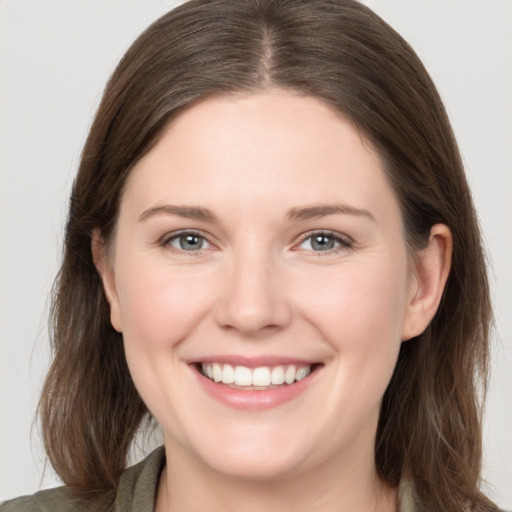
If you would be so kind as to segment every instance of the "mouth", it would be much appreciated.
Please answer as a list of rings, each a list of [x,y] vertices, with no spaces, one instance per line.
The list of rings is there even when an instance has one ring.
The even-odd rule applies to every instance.
[[[228,355],[216,358],[210,357],[189,363],[195,374],[201,387],[208,395],[229,408],[246,412],[260,412],[281,406],[288,402],[292,402],[305,394],[318,378],[320,371],[324,364],[302,360],[265,356],[254,358],[246,358],[242,356]]]
[[[210,363],[197,363],[196,367],[201,374],[212,382],[225,385],[233,389],[266,391],[292,385],[305,379],[321,365],[317,364],[287,364],[272,366],[260,366],[253,368],[240,365],[233,365],[226,363],[214,362]]]

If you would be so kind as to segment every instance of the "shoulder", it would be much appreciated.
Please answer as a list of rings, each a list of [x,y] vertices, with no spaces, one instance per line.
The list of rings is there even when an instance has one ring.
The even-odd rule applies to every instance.
[[[0,512],[85,512],[86,508],[80,504],[68,487],[63,486],[57,488],[40,491],[32,495],[24,496],[11,500],[5,502],[0,505]]]
[[[165,464],[165,451],[163,445],[155,450],[142,461],[126,470],[122,475],[119,484],[116,496],[116,512],[153,512],[160,476]]]
[[[165,463],[165,453],[163,447],[160,447],[139,463],[129,468],[122,474],[116,494],[114,509],[111,503],[107,509],[119,512],[152,512],[160,475]],[[32,495],[19,497],[0,504],[0,512],[89,512],[90,508],[87,503],[77,499],[69,487],[63,486],[57,488],[40,491]]]

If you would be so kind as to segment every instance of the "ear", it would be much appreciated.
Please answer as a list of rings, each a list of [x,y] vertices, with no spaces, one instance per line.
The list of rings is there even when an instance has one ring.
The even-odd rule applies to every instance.
[[[402,341],[408,340],[424,332],[437,310],[441,300],[450,270],[453,244],[451,231],[445,224],[436,224],[431,229],[427,247],[417,252],[413,258],[413,274],[411,282],[407,308],[404,319],[402,330]]]
[[[92,234],[91,247],[93,261],[98,272],[101,278],[105,295],[110,307],[110,314],[112,326],[119,332],[122,332],[122,325],[119,300],[116,285],[114,271],[108,257],[108,253],[105,242],[100,233],[99,229],[95,229]]]

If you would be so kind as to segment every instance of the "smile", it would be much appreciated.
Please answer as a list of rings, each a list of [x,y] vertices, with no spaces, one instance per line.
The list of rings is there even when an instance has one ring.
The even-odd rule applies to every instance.
[[[266,366],[251,368],[244,366],[234,366],[230,364],[214,363],[201,363],[201,374],[214,382],[239,387],[243,389],[257,389],[264,390],[287,384],[289,385],[302,380],[308,376],[312,370],[312,365],[280,365],[272,367]]]
[[[214,358],[209,356],[201,361],[190,361],[189,365],[196,377],[198,383],[207,394],[225,406],[247,412],[265,411],[297,399],[303,395],[309,387],[314,386],[323,367],[324,363],[278,357],[266,356],[247,358],[240,356],[227,355]]]

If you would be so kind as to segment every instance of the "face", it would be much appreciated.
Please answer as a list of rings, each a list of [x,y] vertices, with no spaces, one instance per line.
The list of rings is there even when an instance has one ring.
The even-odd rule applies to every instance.
[[[131,175],[122,198],[117,229],[103,276],[114,327],[123,333],[127,359],[137,390],[164,430],[167,451],[214,471],[246,478],[273,479],[322,467],[341,467],[349,461],[373,460],[373,444],[382,396],[391,377],[410,314],[412,299],[417,290],[410,268],[398,202],[384,174],[379,157],[353,126],[319,100],[277,90],[253,95],[212,98],[190,107],[171,123],[155,147],[138,162]]]

